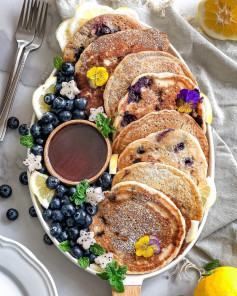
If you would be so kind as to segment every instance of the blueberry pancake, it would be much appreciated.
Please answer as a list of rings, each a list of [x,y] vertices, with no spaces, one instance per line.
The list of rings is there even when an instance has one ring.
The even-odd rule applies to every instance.
[[[130,123],[129,118],[138,119],[153,111],[168,110],[177,110],[178,108],[176,101],[178,95],[181,89],[195,90],[196,86],[190,79],[184,76],[170,73],[162,73],[158,74],[150,73],[145,73],[135,78],[128,90],[127,94],[120,100],[118,108],[118,112],[114,122],[114,126],[115,126],[117,130],[113,137],[116,137],[120,133],[122,129]],[[199,104],[203,105],[202,103]]]
[[[152,112],[138,120],[133,122],[126,126],[118,136],[113,143],[113,154],[121,154],[128,144],[138,139],[144,138],[150,134],[159,131],[172,128],[181,129],[188,132],[194,136],[198,140],[201,147],[205,155],[207,160],[209,155],[209,146],[204,132],[192,117],[186,114],[182,113],[172,110],[164,110],[157,112]]]
[[[96,242],[104,247],[107,252],[113,252],[115,260],[119,261],[119,265],[128,265],[128,274],[142,274],[151,272],[160,269],[171,262],[178,254],[185,237],[185,222],[180,212],[173,202],[162,193],[146,185],[132,181],[120,183],[114,186],[110,192],[105,192],[105,200],[99,205],[97,214],[93,219],[93,223],[90,227],[90,231],[95,233]],[[135,244],[141,237],[153,235],[158,239],[160,246],[160,253],[152,255],[151,257],[136,256]]]
[[[191,79],[194,84],[197,85],[197,83],[195,79],[187,67],[181,61],[170,54],[166,52],[148,51],[127,55],[116,68],[113,74],[109,79],[106,85],[104,96],[104,103],[106,112],[109,117],[114,118],[116,115],[119,101],[125,96],[127,92],[129,87],[135,78],[140,75],[144,73],[160,73],[167,72],[185,76]]]
[[[188,174],[197,184],[206,179],[207,171],[207,161],[197,139],[189,133],[183,130],[173,129],[171,128],[155,133],[149,135],[145,138],[134,141],[127,146],[118,159],[118,171],[135,163],[142,162],[157,162],[170,165]]]
[[[87,111],[91,108],[97,108],[104,105],[103,100],[103,94],[105,87],[105,85],[92,88],[89,83],[87,76],[87,72],[94,67],[102,67],[106,69],[110,77],[117,66],[127,54],[148,50],[157,51],[166,51],[169,46],[169,42],[166,36],[166,34],[155,29],[148,29],[146,30],[129,30],[118,32],[114,34],[104,35],[97,39],[88,46],[82,54],[75,67],[75,79],[80,90],[80,96],[85,97],[88,101]]]
[[[105,14],[96,17],[88,21],[75,32],[72,38],[68,43],[65,48],[63,52],[63,60],[67,62],[75,62],[79,59],[80,55],[89,44],[99,37],[104,35],[116,33],[116,32],[131,29],[139,29],[141,30],[146,28],[146,27],[130,17],[125,15],[113,14]]]
[[[191,220],[202,220],[203,209],[201,197],[200,193],[197,186],[194,182],[188,175],[177,169],[171,166],[163,164],[157,163],[153,163],[141,162],[132,165],[121,170],[114,176],[112,186],[116,185],[118,183],[129,181],[134,181],[145,184],[157,190],[162,192],[174,202],[181,212],[186,222],[186,231],[189,229]]]

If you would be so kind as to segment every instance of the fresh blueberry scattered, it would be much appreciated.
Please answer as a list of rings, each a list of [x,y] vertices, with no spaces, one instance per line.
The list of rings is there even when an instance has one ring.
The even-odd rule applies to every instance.
[[[68,238],[67,232],[66,231],[62,231],[60,235],[59,236],[58,238],[57,236],[57,240],[60,242],[66,241]]]
[[[81,203],[80,205],[76,206],[77,211],[79,209],[83,209],[81,210],[85,211],[85,203]]]
[[[63,197],[67,191],[67,188],[63,185],[59,185],[56,189],[56,191],[55,192],[58,197]]]
[[[40,137],[41,133],[41,126],[34,124],[33,124],[30,129],[30,132],[33,137],[36,138]],[[39,125],[39,122],[38,123]]]
[[[75,227],[73,227],[68,230],[68,235],[69,239],[74,240],[76,240],[79,236],[79,230]]]
[[[66,62],[62,64],[61,71],[63,75],[68,76],[73,75],[75,70],[75,69],[72,63],[68,62]]]
[[[42,155],[43,153],[43,147],[40,145],[37,145],[33,146],[30,150],[30,152],[34,154],[35,155]]]
[[[52,122],[52,124],[54,128],[58,126],[60,123],[58,118],[56,117],[58,116],[54,116],[54,118]]]
[[[110,189],[110,188],[112,184],[112,177],[108,172],[104,172],[101,176],[100,178],[101,186],[103,191],[106,190]]]
[[[43,239],[44,243],[47,245],[52,245],[53,243],[49,236],[47,235],[49,234],[44,234]]]
[[[45,112],[47,113],[44,113],[41,119],[43,124],[45,124],[52,123],[55,115],[54,114],[50,112]]]
[[[91,216],[92,216],[96,215],[98,211],[98,207],[97,206],[93,206],[89,204],[87,204],[86,207],[86,212]]]
[[[66,100],[64,98],[60,97],[56,97],[56,99],[54,101],[52,106],[54,107],[52,108],[59,109],[63,109],[66,105]]]
[[[95,258],[98,257],[96,255],[91,253],[89,256],[89,258],[90,264],[91,264],[95,262]]]
[[[81,120],[85,119],[86,116],[85,111],[76,109],[73,113],[73,119],[81,119]]]
[[[89,256],[91,253],[89,249],[85,250],[83,250],[83,257],[89,257]]]
[[[52,105],[54,100],[56,99],[54,98],[56,98],[54,94],[50,93],[47,93],[44,97],[44,102],[48,105]]]
[[[72,119],[72,115],[70,111],[63,111],[59,113],[58,117],[61,122],[66,122],[71,120]]]
[[[5,184],[1,186],[0,187],[0,196],[3,198],[9,198],[11,196],[12,192],[12,190],[10,186]]]
[[[49,176],[46,181],[46,186],[50,189],[56,189],[59,184],[60,184],[60,182],[57,177],[51,176]]]
[[[29,209],[29,214],[33,217],[37,217],[37,214],[34,207],[35,206],[31,206]]]
[[[80,209],[75,213],[74,218],[75,222],[80,226],[84,226],[86,217],[87,215],[85,211],[81,209]],[[85,227],[87,227],[86,225]]]
[[[47,209],[43,210],[42,214],[43,218],[45,221],[49,221],[51,218],[52,214],[52,210],[50,209]]]
[[[77,191],[75,187],[69,187],[68,190],[68,194],[69,196],[73,196],[74,192],[75,194],[76,192]]]
[[[70,204],[70,201],[68,196],[66,195],[64,195],[61,199],[61,203],[62,207],[64,205]]]
[[[64,216],[60,210],[53,210],[52,215],[52,219],[57,222],[59,222],[63,221],[64,217]]]
[[[60,225],[55,225],[51,227],[50,230],[50,234],[54,237],[56,238],[59,237],[62,231],[62,229]]]
[[[67,217],[70,217],[74,215],[75,213],[75,207],[71,204],[67,204],[69,205],[63,205],[61,210],[63,215]]]
[[[55,93],[55,94],[59,94],[61,89],[62,89],[62,85],[63,84],[60,83],[56,84],[56,85],[54,89]]]
[[[54,117],[58,116],[58,114],[62,111],[64,110],[62,109],[58,109],[51,107],[50,112],[51,112],[55,115],[57,115]]]
[[[87,98],[78,98],[74,100],[74,107],[77,109],[81,110],[85,110],[85,107],[86,109],[88,103],[86,99]]]
[[[22,172],[19,177],[19,182],[20,180],[21,184],[26,185],[28,185],[28,179],[27,172]]]
[[[74,75],[70,75],[72,76],[67,76],[66,78],[66,82],[68,82],[74,80]]]
[[[61,71],[58,71],[57,76],[57,83],[59,83],[59,84],[67,80],[66,79],[66,78]]]
[[[82,249],[78,246],[76,246],[72,248],[71,247],[70,254],[77,259],[81,258],[82,256],[83,258],[83,253]]]
[[[69,240],[69,246],[72,248],[76,246],[78,246],[77,242],[74,240]]]
[[[85,218],[85,221],[83,227],[87,228],[91,225],[93,220],[92,220],[91,216],[87,214]]]
[[[61,205],[60,199],[56,198],[53,198],[51,202],[49,207],[50,207],[51,210],[55,210],[60,208],[60,203]]]
[[[71,228],[71,227],[75,226],[74,218],[72,217],[70,217],[66,219],[66,223],[67,227]]]
[[[19,125],[19,120],[15,117],[10,117],[7,122],[7,127],[11,129],[17,129]]]
[[[74,103],[73,100],[66,100],[66,106],[64,108],[65,111],[72,111],[74,107]]]
[[[42,127],[41,132],[42,130],[42,135],[47,137],[49,135],[53,132],[54,128],[54,126],[50,123],[46,124],[43,124]]]
[[[34,143],[38,145],[43,146],[45,144],[45,140],[41,138],[36,138],[38,139],[35,139]]]
[[[29,130],[27,124],[23,124],[21,125],[20,125],[18,130],[20,134],[20,135],[24,136],[29,134]]]
[[[7,218],[11,221],[15,221],[18,217],[18,211],[15,209],[12,208],[8,210],[6,214]]]

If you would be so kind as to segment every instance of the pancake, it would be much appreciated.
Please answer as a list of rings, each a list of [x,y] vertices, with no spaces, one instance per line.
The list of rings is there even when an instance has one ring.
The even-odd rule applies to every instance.
[[[190,226],[191,220],[201,220],[203,212],[203,207],[200,193],[197,186],[194,182],[188,175],[177,169],[171,166],[163,164],[157,163],[152,163],[141,162],[132,165],[121,170],[114,176],[112,186],[116,185],[118,183],[129,181],[134,181],[145,184],[157,190],[162,192],[174,202],[181,212],[186,222],[186,232]]]
[[[125,15],[113,14],[105,14],[96,17],[88,21],[82,26],[77,29],[72,38],[67,44],[63,52],[63,58],[64,62],[75,62],[79,59],[80,55],[89,44],[99,37],[108,34],[112,34],[116,32],[131,29],[139,29],[141,30],[146,28],[145,26],[130,17]]]
[[[109,79],[106,85],[104,96],[104,103],[106,112],[109,117],[114,118],[116,115],[119,101],[125,96],[127,92],[129,87],[135,78],[140,75],[144,73],[160,73],[167,72],[186,76],[191,79],[194,84],[197,85],[197,83],[195,79],[189,70],[181,61],[170,54],[166,52],[146,51],[128,55],[124,58],[115,70],[113,75]]]
[[[151,272],[160,269],[171,262],[178,254],[185,237],[185,222],[178,208],[162,193],[146,185],[135,182],[124,182],[118,184],[113,187],[111,192],[105,192],[105,200],[99,204],[97,215],[93,217],[93,222],[89,229],[95,233],[96,242],[104,247],[107,252],[113,252],[115,260],[119,261],[119,265],[128,265],[128,274],[142,274]],[[156,255],[155,254],[148,258],[136,256],[135,248],[135,244],[139,239],[146,235],[155,235],[158,239],[161,246],[161,250],[160,254]]]
[[[207,171],[207,164],[205,156],[197,139],[192,135],[184,130],[172,129],[168,129],[151,134],[145,138],[134,141],[127,146],[118,159],[118,171],[135,163],[142,162],[157,162],[170,165],[186,173],[198,184],[206,179]]]
[[[115,119],[114,124],[117,130],[113,137],[115,137],[120,133],[122,129],[130,123],[130,119],[138,119],[153,111],[168,110],[177,110],[178,108],[176,102],[177,96],[180,92],[181,89],[195,90],[196,86],[190,79],[184,76],[170,73],[162,73],[158,74],[150,73],[145,73],[135,78],[128,90],[128,93],[120,100],[118,108],[118,114]],[[196,108],[195,115],[198,114]],[[201,105],[205,104],[200,103]],[[203,114],[199,114],[200,116]]]
[[[103,100],[103,94],[105,87],[105,85],[95,88],[90,87],[87,77],[87,72],[94,67],[104,67],[110,76],[112,75],[115,69],[125,56],[129,54],[147,50],[158,51],[166,51],[169,46],[169,42],[166,36],[166,34],[155,29],[148,29],[146,30],[128,30],[108,35],[102,36],[90,44],[82,54],[75,67],[75,79],[80,90],[80,96],[85,97],[88,101],[87,112],[92,108],[97,108],[104,105]]]
[[[172,110],[164,110],[157,112],[152,112],[138,120],[131,123],[126,127],[122,131],[118,136],[113,143],[113,154],[121,154],[122,152],[128,144],[138,139],[144,138],[150,134],[159,131],[166,129],[173,128],[181,129],[188,132],[197,138],[204,153],[208,162],[209,148],[207,140],[204,132],[191,116]]]

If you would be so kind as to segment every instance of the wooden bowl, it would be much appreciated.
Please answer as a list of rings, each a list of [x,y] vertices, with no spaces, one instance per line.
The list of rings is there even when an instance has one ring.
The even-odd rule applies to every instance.
[[[86,124],[87,125],[88,125],[100,132],[96,125],[93,123],[89,121],[85,120],[71,120],[60,125],[51,133],[46,142],[44,152],[44,159],[46,167],[50,174],[56,177],[62,182],[66,184],[75,186],[76,185],[80,182],[87,178],[85,178],[81,180],[70,180],[70,178],[67,179],[65,176],[61,176],[55,169],[51,163],[49,153],[50,145],[52,142],[52,140],[58,133],[60,131],[64,128],[70,125],[75,125],[82,124],[84,128]],[[112,150],[110,141],[108,138],[104,138],[102,134],[101,135],[101,136],[104,140],[106,145],[107,151],[107,156],[103,166],[102,167],[96,174],[89,178],[88,179],[89,183],[92,183],[98,179],[101,174],[105,171],[108,166],[112,154]],[[60,149],[60,153],[62,154],[63,153],[62,149]],[[53,154],[56,156],[57,152]],[[93,142],[90,144],[93,145]],[[96,134],[98,133],[93,133]]]

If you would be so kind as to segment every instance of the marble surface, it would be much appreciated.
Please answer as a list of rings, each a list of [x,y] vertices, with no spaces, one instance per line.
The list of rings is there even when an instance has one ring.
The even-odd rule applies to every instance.
[[[26,171],[22,163],[26,155],[26,149],[19,144],[20,135],[18,131],[8,130],[5,139],[0,145],[0,185],[5,184],[9,184],[13,190],[12,196],[8,199],[0,199],[0,234],[15,240],[23,244],[31,250],[36,256],[47,268],[54,279],[58,290],[59,296],[90,296],[94,295],[101,296],[111,295],[109,284],[92,275],[87,273],[72,263],[53,246],[46,246],[42,239],[44,232],[37,218],[33,218],[29,215],[28,210],[32,204],[27,186],[21,185],[18,179],[21,172]],[[29,123],[33,112],[31,102],[32,95],[36,87],[40,85],[50,73],[53,67],[52,62],[53,56],[61,53],[55,37],[55,30],[60,22],[60,18],[54,5],[50,5],[47,23],[46,36],[40,49],[30,54],[25,66],[11,115],[17,116],[21,124],[25,123]],[[23,0],[12,1],[6,0],[1,0],[0,21],[0,46],[1,50],[0,69],[0,101],[3,95],[16,45],[14,34]],[[176,296],[180,295],[191,296],[197,283],[197,274],[192,272],[193,279],[191,280],[184,275],[181,280],[178,276],[167,279],[168,272],[157,277],[145,280],[142,289],[142,296]],[[176,0],[175,4],[180,11],[186,15],[195,14],[198,1],[194,1]],[[9,222],[6,217],[6,211],[11,207],[16,208],[19,212],[19,218],[14,222]]]

